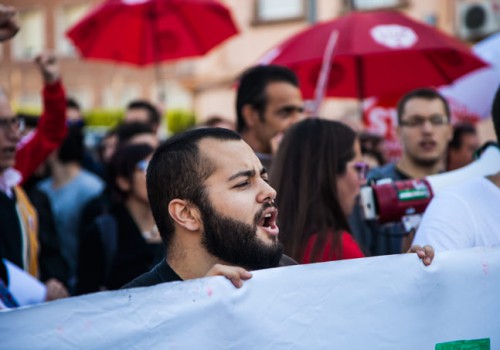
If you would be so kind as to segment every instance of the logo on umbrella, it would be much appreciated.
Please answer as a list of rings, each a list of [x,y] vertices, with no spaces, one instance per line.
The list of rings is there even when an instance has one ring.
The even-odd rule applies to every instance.
[[[395,49],[406,48],[412,47],[418,40],[418,38],[416,34],[411,28],[399,25],[379,25],[372,28],[370,32],[373,39],[378,43],[384,46]]]
[[[148,0],[122,0],[123,3],[127,5],[133,5],[140,4],[150,1]]]

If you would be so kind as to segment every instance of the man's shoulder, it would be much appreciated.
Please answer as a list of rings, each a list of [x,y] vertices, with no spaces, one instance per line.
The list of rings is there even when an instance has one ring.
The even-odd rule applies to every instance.
[[[126,289],[140,287],[144,287],[151,286],[166,282],[180,281],[182,280],[172,269],[167,263],[165,259],[159,263],[151,270],[139,276],[130,282],[121,287],[121,289]]]
[[[104,181],[99,177],[95,174],[85,169],[82,169],[79,175],[76,179],[80,182],[92,187],[102,188],[104,185]]]
[[[155,273],[153,269],[150,271],[145,273],[137,277],[131,281],[120,288],[121,289],[127,289],[141,287],[145,287],[154,285],[162,283],[162,282],[159,278],[158,274]]]
[[[442,198],[444,197],[458,199],[465,199],[468,203],[475,202],[481,202],[487,198],[492,198],[495,200],[499,200],[500,189],[493,183],[484,176],[478,176],[459,183],[451,185],[445,188],[440,192],[436,194],[436,197]]]
[[[283,254],[280,260],[279,265],[281,267],[285,266],[298,265],[298,262],[296,261],[290,257],[284,254]]]

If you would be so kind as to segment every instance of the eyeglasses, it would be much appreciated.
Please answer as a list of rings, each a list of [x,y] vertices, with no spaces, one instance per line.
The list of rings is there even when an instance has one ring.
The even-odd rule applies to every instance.
[[[401,120],[399,123],[400,126],[404,126],[414,128],[419,128],[423,126],[424,126],[427,121],[431,123],[432,126],[439,126],[443,125],[448,124],[448,117],[443,115],[434,115],[428,118],[425,118],[421,116],[414,116],[410,117],[406,120]]]
[[[362,162],[358,162],[354,164],[354,168],[355,170],[358,174],[358,179],[361,180],[366,180],[369,171],[369,167],[368,163]]]
[[[24,118],[17,116],[13,116],[15,117],[1,118],[0,119],[0,129],[7,130],[9,127],[22,132],[25,128],[25,122]]]
[[[145,173],[146,173],[149,164],[149,160],[142,160],[138,162],[136,166],[137,168]]]

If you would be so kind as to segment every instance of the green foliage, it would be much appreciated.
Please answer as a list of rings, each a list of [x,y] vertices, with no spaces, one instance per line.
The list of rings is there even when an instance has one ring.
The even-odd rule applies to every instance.
[[[17,108],[16,109],[16,113],[35,117],[39,117],[41,115],[41,111],[39,107],[21,106]]]
[[[86,126],[102,126],[110,128],[115,126],[122,121],[124,114],[124,109],[112,109],[95,108],[83,112]]]
[[[172,109],[168,110],[164,116],[166,119],[168,131],[169,133],[174,134],[184,131],[196,125],[196,118],[193,112],[187,110],[179,109]]]

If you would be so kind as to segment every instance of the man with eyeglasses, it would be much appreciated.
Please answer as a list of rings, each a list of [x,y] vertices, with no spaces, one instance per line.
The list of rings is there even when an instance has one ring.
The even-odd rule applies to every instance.
[[[25,142],[21,142],[21,132],[24,127],[23,120],[14,114],[10,106],[6,93],[0,89],[0,258],[5,258],[34,276],[39,278],[41,267],[38,254],[47,254],[46,246],[39,236],[38,216],[35,209],[25,193],[20,186],[21,182],[34,171],[50,152],[57,148],[64,138],[66,132],[65,125],[65,95],[59,77],[59,68],[53,55],[43,54],[36,61],[43,76],[45,85],[44,92],[44,106],[45,110],[40,120],[38,131],[29,137]],[[15,17],[16,13],[15,9],[0,5],[0,42],[9,39],[19,30]],[[63,284],[58,280],[48,276],[46,282],[47,289],[46,300],[50,300],[67,296],[67,292]]]
[[[426,210],[416,234],[415,239],[416,243],[432,244],[436,251],[454,250],[480,246],[500,246],[500,172],[497,173],[486,177],[481,176],[470,179],[458,185],[451,186],[438,193],[433,199]],[[497,139],[500,143],[500,85],[493,102],[492,117]]]
[[[368,181],[389,178],[395,181],[426,177],[444,171],[447,146],[452,137],[453,130],[450,121],[450,110],[447,100],[435,90],[428,88],[420,88],[412,91],[402,97],[397,106],[397,114],[398,122],[397,133],[403,148],[402,158],[397,162],[373,169],[368,175]],[[411,243],[409,236],[403,243],[403,237],[407,237],[404,226],[398,223],[383,226],[373,225],[370,247],[372,255],[381,255],[402,253]]]

